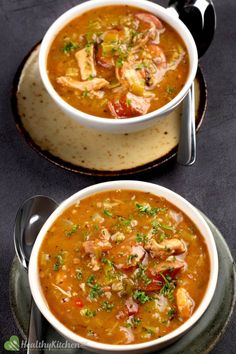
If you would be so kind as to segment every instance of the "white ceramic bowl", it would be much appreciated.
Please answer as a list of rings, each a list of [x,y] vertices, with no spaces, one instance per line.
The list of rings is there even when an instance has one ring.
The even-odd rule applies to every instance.
[[[193,326],[203,314],[210,303],[214,293],[217,281],[218,273],[218,257],[216,247],[213,236],[207,224],[199,212],[187,201],[179,195],[170,190],[155,184],[138,181],[114,181],[97,184],[84,189],[78,192],[67,199],[56,209],[43,226],[36,240],[31,256],[29,266],[29,281],[32,295],[40,311],[53,327],[66,338],[73,342],[78,343],[82,347],[98,353],[128,353],[132,352],[137,353],[146,353],[166,346],[175,341]],[[59,216],[69,207],[80,200],[96,193],[109,190],[116,190],[119,189],[124,189],[145,191],[165,198],[185,213],[194,223],[204,237],[209,252],[210,260],[210,277],[206,292],[202,301],[190,319],[188,319],[185,323],[175,330],[161,338],[147,342],[138,344],[122,345],[114,345],[95,342],[82,337],[76,334],[62,324],[51,312],[48,306],[42,290],[40,284],[38,264],[38,255],[41,245],[48,230]]]
[[[161,6],[145,0],[92,0],[76,6],[72,8],[57,19],[50,27],[45,35],[41,44],[39,56],[39,67],[42,80],[46,89],[55,102],[66,114],[74,119],[82,125],[90,127],[102,131],[114,133],[126,133],[141,130],[151,126],[161,117],[172,111],[183,99],[187,93],[195,77],[198,64],[198,55],[195,43],[191,34],[185,25],[178,18],[171,9],[166,9]],[[68,22],[89,10],[107,5],[128,5],[137,7],[153,13],[159,18],[172,26],[179,34],[183,40],[187,48],[189,57],[190,65],[189,73],[185,84],[181,91],[168,103],[157,110],[141,116],[127,119],[110,119],[93,116],[85,113],[75,108],[70,105],[60,97],[53,87],[49,79],[47,71],[47,59],[49,50],[54,39],[58,33]]]

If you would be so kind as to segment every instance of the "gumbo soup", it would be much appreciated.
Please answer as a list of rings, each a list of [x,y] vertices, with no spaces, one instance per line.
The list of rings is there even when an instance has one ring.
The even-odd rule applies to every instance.
[[[190,318],[201,302],[205,293],[209,279],[210,267],[208,251],[204,239],[196,227],[186,215],[163,198],[145,192],[128,190],[116,190],[96,194],[82,200],[62,213],[48,231],[41,246],[38,261],[40,281],[45,298],[51,311],[59,321],[76,334],[98,342],[114,344],[132,344],[149,341],[164,336],[177,328]]]
[[[189,70],[189,60],[187,50],[182,40],[176,31],[166,23],[162,21],[155,16],[138,8],[126,6],[108,6],[91,10],[74,19],[61,30],[52,43],[48,56],[47,66],[49,78],[56,91],[67,103],[84,112],[91,115],[108,118],[128,118],[142,115],[155,110],[166,104],[176,96],[185,84]]]

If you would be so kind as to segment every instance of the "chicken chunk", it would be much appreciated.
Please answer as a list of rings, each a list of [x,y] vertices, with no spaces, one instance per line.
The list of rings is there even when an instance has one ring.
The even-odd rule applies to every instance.
[[[171,255],[177,255],[185,252],[186,250],[185,244],[180,240],[176,238],[171,239],[167,239],[160,243],[157,243],[152,237],[145,246],[145,249],[150,252],[151,257],[154,258],[159,258],[164,259]]]
[[[100,90],[100,89],[109,85],[109,82],[106,80],[102,78],[95,78],[91,80],[83,81],[79,81],[74,79],[70,77],[62,76],[63,77],[58,77],[56,81],[61,85],[67,87],[81,91],[87,91]]]
[[[191,297],[186,289],[182,288],[178,288],[176,292],[176,300],[178,312],[181,318],[182,317],[184,319],[188,319],[192,314],[193,310],[195,306],[194,300]]]
[[[167,260],[157,264],[155,267],[150,270],[151,274],[155,276],[156,275],[160,273],[161,273],[165,274],[166,271],[172,273],[172,277],[173,276],[186,265],[184,261],[176,260]]]
[[[77,61],[80,71],[81,79],[83,80],[87,80],[92,77],[95,77],[97,73],[96,72],[94,61],[94,45],[91,44],[80,50],[76,52],[75,57]]]
[[[88,254],[92,254],[97,255],[102,252],[105,251],[109,250],[112,247],[110,242],[106,240],[101,240],[97,239],[97,240],[86,241],[82,243],[85,253]]]

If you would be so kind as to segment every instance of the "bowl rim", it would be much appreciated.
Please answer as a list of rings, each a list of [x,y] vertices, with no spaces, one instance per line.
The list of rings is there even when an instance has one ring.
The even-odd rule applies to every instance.
[[[121,180],[119,181],[112,181],[99,183],[85,188],[77,192],[70,197],[63,201],[47,220],[40,231],[36,240],[31,254],[28,273],[30,288],[31,292],[36,304],[43,315],[55,329],[59,331],[64,336],[83,347],[106,352],[115,352],[124,350],[128,352],[137,350],[146,349],[160,345],[166,342],[173,341],[190,329],[201,317],[208,307],[213,297],[217,283],[218,273],[218,257],[217,250],[213,235],[208,225],[198,210],[184,198],[171,190],[159,185],[147,182],[130,180]],[[196,310],[190,318],[175,330],[160,338],[145,342],[136,344],[131,344],[117,345],[104,343],[93,341],[76,334],[60,322],[53,314],[50,310],[41,288],[38,270],[38,254],[47,231],[54,222],[66,209],[80,200],[97,193],[110,190],[117,190],[117,189],[149,192],[155,195],[164,197],[187,215],[196,226],[205,240],[209,255],[210,261],[210,275],[206,291],[201,302]]]
[[[138,125],[164,115],[177,106],[183,99],[187,93],[196,75],[198,64],[198,54],[195,42],[190,32],[183,22],[178,17],[173,14],[173,9],[164,7],[152,2],[144,0],[136,0],[134,5],[133,0],[90,0],[75,6],[65,12],[54,21],[47,31],[42,41],[39,54],[39,70],[44,86],[49,94],[60,107],[66,111],[72,116],[79,121],[88,121],[96,126],[117,127],[117,128],[126,126],[128,127],[136,124]],[[189,57],[189,71],[187,79],[183,87],[177,95],[169,102],[156,110],[141,116],[133,117],[126,119],[112,119],[91,115],[80,110],[72,106],[61,97],[54,88],[48,76],[47,69],[47,58],[49,50],[54,39],[61,29],[67,25],[71,20],[81,15],[89,10],[109,5],[113,6],[120,5],[127,5],[136,7],[152,13],[156,15],[171,25],[180,36],[184,43],[187,49]]]

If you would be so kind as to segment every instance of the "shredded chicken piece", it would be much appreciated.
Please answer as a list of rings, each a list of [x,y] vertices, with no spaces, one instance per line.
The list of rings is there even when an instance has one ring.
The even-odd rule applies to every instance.
[[[100,89],[109,85],[109,82],[106,80],[102,78],[95,78],[91,80],[83,81],[79,81],[74,79],[70,77],[62,76],[63,77],[58,77],[56,81],[63,86],[70,87],[68,88],[76,89],[81,91],[85,91],[87,90],[89,92],[95,90],[100,90]]]
[[[167,260],[156,264],[154,268],[150,269],[151,274],[155,276],[156,275],[160,273],[160,272],[165,273],[165,271],[172,271],[170,272],[175,273],[177,272],[184,267],[186,263],[184,261],[176,260]]]
[[[99,251],[105,251],[111,248],[112,247],[110,242],[106,240],[102,241],[103,240],[92,240],[83,242],[83,244],[82,244],[86,254],[92,254],[96,255]]]
[[[184,243],[180,240],[176,238],[171,239],[167,239],[160,243],[158,243],[152,238],[151,238],[144,247],[148,251],[149,251],[152,258],[166,258],[171,255],[175,254],[177,255],[185,252],[186,251],[186,247]]]
[[[182,288],[178,288],[176,292],[176,300],[178,312],[180,316],[184,319],[185,319],[189,318],[192,314],[193,310],[195,306],[194,300],[191,297],[186,289]]]
[[[81,79],[83,80],[87,80],[91,77],[95,77],[97,75],[94,62],[94,45],[90,44],[92,45],[87,46],[84,48],[80,50],[75,53],[75,57],[77,61],[80,71]]]
[[[104,227],[101,231],[101,239],[103,240],[107,240],[108,241],[110,239],[111,235],[109,231],[105,228]]]

